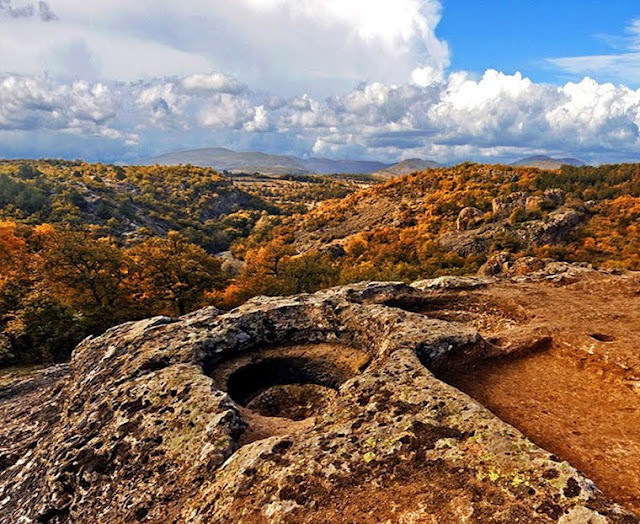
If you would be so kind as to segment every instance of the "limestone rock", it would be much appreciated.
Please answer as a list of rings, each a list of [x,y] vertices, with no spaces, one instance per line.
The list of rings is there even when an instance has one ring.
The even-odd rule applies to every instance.
[[[549,202],[555,207],[559,207],[565,204],[566,200],[566,195],[565,191],[559,188],[552,189],[548,189],[544,191],[544,198]]]
[[[565,239],[570,232],[583,223],[586,217],[582,212],[572,208],[561,208],[550,213],[547,220],[533,222],[528,227],[525,234],[528,240],[535,245],[553,244]]]
[[[85,340],[74,352],[70,366],[44,375],[31,384],[8,385],[0,398],[0,513],[3,522],[89,522],[220,523],[343,522],[346,514],[352,522],[558,522],[639,522],[637,518],[609,500],[580,472],[540,448],[464,394],[437,379],[431,372],[465,356],[480,356],[491,348],[474,328],[393,307],[394,301],[417,299],[435,304],[445,282],[412,286],[399,283],[366,283],[286,298],[258,297],[224,315],[212,307],[177,320],[161,317],[115,327],[100,337]],[[458,281],[454,285],[482,285],[482,280]],[[284,413],[304,421],[271,416]]]
[[[566,239],[567,236],[583,224],[588,217],[585,213],[577,209],[562,207],[551,212],[544,218],[532,220],[528,220],[516,225],[509,224],[506,219],[483,225],[473,230],[452,232],[441,235],[438,241],[442,246],[455,252],[462,256],[478,256],[488,254],[495,245],[503,244],[506,240],[522,248],[529,246],[541,246],[547,244],[556,244]],[[516,209],[511,201],[499,203],[500,214],[509,209]]]
[[[480,275],[489,276],[493,276],[503,274],[507,272],[513,260],[512,254],[508,252],[496,252],[480,268],[478,272]]]
[[[524,208],[528,197],[527,193],[523,192],[515,192],[510,194],[494,198],[492,202],[492,209],[495,216],[503,218],[507,217],[517,208]]]
[[[462,277],[444,276],[442,277],[415,282],[411,284],[412,287],[419,290],[457,290],[471,289],[481,287],[488,285],[491,281],[485,278],[472,276],[470,277]]]

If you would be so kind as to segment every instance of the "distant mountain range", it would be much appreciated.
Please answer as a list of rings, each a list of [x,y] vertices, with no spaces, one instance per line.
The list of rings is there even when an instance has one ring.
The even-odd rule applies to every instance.
[[[418,159],[408,159],[392,165],[382,170],[371,173],[376,176],[388,177],[399,176],[417,172],[421,172],[427,169],[434,168],[439,168],[444,166],[434,161]]]
[[[392,177],[444,166],[434,161],[419,159],[408,159],[391,165],[379,162],[343,159],[337,160],[322,158],[306,158],[284,155],[274,155],[261,152],[238,152],[224,148],[207,148],[170,153],[138,161],[130,162],[130,165],[172,165],[189,164],[200,167],[211,167],[219,171],[227,171],[233,173],[259,173],[268,175],[291,174],[295,175],[344,173],[353,174],[369,174],[380,177]],[[541,155],[524,158],[511,164],[513,166],[522,166],[553,170],[558,169],[563,165],[584,166],[584,162],[571,158],[561,158],[557,159]]]
[[[537,155],[521,159],[511,164],[512,166],[535,167],[541,169],[545,169],[554,170],[559,168],[564,165],[569,165],[578,167],[586,165],[584,162],[573,158],[562,158],[554,159],[554,158],[542,155]]]
[[[390,165],[379,162],[351,160],[335,160],[323,158],[311,158],[305,159],[293,156],[273,155],[260,152],[238,152],[223,148],[209,148],[171,153],[143,160],[130,163],[132,165],[170,165],[189,164],[201,167],[212,167],[219,171],[228,171],[234,173],[289,174],[331,174],[335,173],[368,174],[391,167]]]

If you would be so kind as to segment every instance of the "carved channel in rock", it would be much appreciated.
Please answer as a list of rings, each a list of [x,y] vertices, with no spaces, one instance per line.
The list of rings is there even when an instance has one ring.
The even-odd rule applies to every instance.
[[[520,323],[526,321],[528,316],[524,310],[515,306],[510,307],[484,295],[476,295],[464,291],[460,292],[447,292],[435,294],[426,297],[422,296],[406,296],[385,301],[385,305],[410,312],[423,314],[429,317],[447,321],[467,323],[477,328],[481,328],[490,323],[492,328],[501,327],[495,324],[507,324]]]
[[[477,328],[489,344],[484,353],[475,353],[473,359],[452,358],[441,369],[432,369],[437,377],[471,396],[501,419],[517,428],[530,440],[586,473],[607,495],[633,510],[640,511],[640,407],[637,388],[630,387],[623,368],[612,363],[626,355],[633,355],[627,346],[634,347],[632,340],[624,338],[629,328],[623,323],[610,322],[606,332],[589,330],[606,324],[593,325],[593,311],[581,318],[581,307],[574,312],[565,291],[552,289],[541,301],[534,295],[514,300],[509,288],[503,297],[496,289],[491,297],[483,292],[435,295],[422,303],[402,303],[394,305],[435,318],[465,322]],[[597,319],[602,318],[606,305],[597,303]],[[555,311],[546,311],[551,299],[556,301]],[[626,356],[630,362],[635,362],[636,356]]]
[[[267,417],[280,417],[298,421],[326,412],[340,385],[347,380],[366,369],[370,357],[363,351],[347,346],[336,344],[321,343],[301,346],[293,346],[258,349],[221,363],[210,374],[220,388],[226,391],[236,403],[259,415]]]

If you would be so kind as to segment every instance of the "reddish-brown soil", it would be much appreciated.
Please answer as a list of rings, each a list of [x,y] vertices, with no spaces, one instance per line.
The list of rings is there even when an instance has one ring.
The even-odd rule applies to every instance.
[[[501,418],[520,430],[535,443],[567,460],[593,480],[606,494],[632,510],[640,510],[640,276],[631,274],[627,279],[617,280],[604,276],[593,276],[576,282],[520,284],[507,283],[476,292],[443,297],[443,308],[430,308],[425,314],[474,322],[488,339],[492,339],[506,351],[514,351],[509,357],[496,357],[451,368],[442,373],[442,378],[475,398]],[[549,349],[528,352],[545,336],[551,337],[546,345]]]

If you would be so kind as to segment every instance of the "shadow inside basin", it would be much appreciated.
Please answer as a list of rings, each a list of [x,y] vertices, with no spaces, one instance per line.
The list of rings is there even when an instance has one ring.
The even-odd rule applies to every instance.
[[[302,420],[326,412],[340,385],[366,369],[370,360],[367,353],[349,346],[337,344],[320,343],[314,344],[257,349],[220,363],[211,371],[210,375],[221,389],[227,392],[234,402],[262,416],[288,418],[292,420]]]

